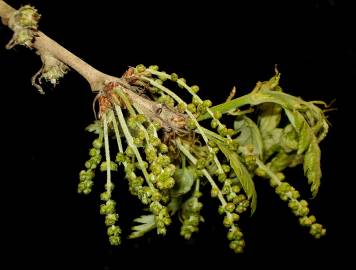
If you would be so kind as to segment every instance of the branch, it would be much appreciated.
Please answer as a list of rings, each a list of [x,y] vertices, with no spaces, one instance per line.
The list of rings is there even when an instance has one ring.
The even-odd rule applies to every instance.
[[[105,82],[117,80],[118,78],[105,74],[99,71],[63,47],[55,41],[40,31],[38,31],[32,46],[33,48],[37,49],[38,53],[42,55],[45,54],[49,54],[78,72],[79,74],[87,80],[91,87],[92,91],[97,91],[103,88]],[[9,21],[11,17],[17,11],[2,0],[0,0],[0,16],[4,25],[9,26]]]

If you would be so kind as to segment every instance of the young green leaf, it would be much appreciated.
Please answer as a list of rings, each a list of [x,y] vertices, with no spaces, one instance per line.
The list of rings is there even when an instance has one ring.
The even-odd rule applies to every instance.
[[[283,129],[279,128],[276,128],[271,131],[266,132],[262,133],[261,134],[263,145],[264,153],[263,157],[264,159],[262,160],[266,160],[277,151],[281,148],[281,138],[283,133]]]
[[[253,145],[256,152],[260,159],[263,153],[263,145],[261,135],[259,130],[257,126],[251,119],[246,116],[242,116],[237,118],[237,119],[234,123],[234,129],[239,132],[240,132],[240,135],[235,139],[239,144],[240,146]]]
[[[85,131],[96,133],[94,134],[99,134],[101,133],[103,129],[102,122],[98,120],[95,121],[84,129],[87,130]]]
[[[174,189],[172,190],[171,195],[174,197],[178,197],[190,191],[195,180],[194,177],[194,171],[196,170],[191,167],[187,167],[183,166],[182,168],[176,170],[174,175],[175,183]]]
[[[318,191],[320,184],[320,179],[322,175],[321,169],[320,166],[320,160],[321,152],[318,144],[315,137],[314,137],[305,155],[303,167],[304,167],[304,172],[308,179],[308,183],[311,184],[311,190],[314,197],[315,197]]]
[[[261,105],[260,104],[259,110],[260,108],[260,114],[258,118],[258,125],[260,129],[261,133],[270,132],[275,129],[279,125],[281,118],[281,113],[282,109],[281,106],[271,103],[266,103]]]
[[[306,149],[303,166],[305,175],[308,179],[308,183],[311,184],[311,190],[314,197],[317,193],[320,185],[321,172],[320,163],[320,158],[321,154],[317,139],[312,129],[304,118],[302,114],[297,111],[293,111],[285,110],[287,115],[293,126],[299,134],[298,150],[297,153],[300,154],[304,153]]]
[[[255,188],[254,183],[250,174],[244,165],[240,162],[239,157],[236,153],[229,150],[225,145],[221,143],[217,143],[218,146],[225,156],[230,162],[230,164],[236,174],[236,175],[244,190],[249,199],[251,199],[251,213],[253,214],[256,208],[257,204],[257,194]]]
[[[142,215],[141,217],[134,219],[134,221],[142,224],[131,227],[133,231],[130,235],[129,238],[131,239],[141,237],[146,233],[155,228],[156,226],[155,220],[155,216],[153,215]]]
[[[274,172],[280,172],[284,170],[286,168],[291,166],[293,167],[302,161],[304,160],[300,158],[304,158],[300,155],[294,154],[288,154],[283,151],[281,151],[267,164],[270,169]]]

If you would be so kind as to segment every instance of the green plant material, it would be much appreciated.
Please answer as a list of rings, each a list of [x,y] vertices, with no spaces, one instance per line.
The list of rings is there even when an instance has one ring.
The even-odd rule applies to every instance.
[[[234,123],[234,129],[241,134],[234,140],[241,146],[253,146],[253,150],[257,156],[261,157],[263,153],[263,144],[259,128],[257,126],[249,117],[245,116],[240,116],[242,117],[238,117]]]
[[[68,70],[67,64],[81,74],[89,81],[93,91],[97,93],[93,106],[97,101],[99,109],[95,115],[97,120],[85,129],[97,135],[89,149],[89,157],[79,174],[78,193],[86,195],[91,193],[97,171],[106,172],[106,182],[101,195],[100,214],[104,215],[107,234],[110,244],[115,246],[121,244],[120,219],[112,193],[115,187],[116,176],[113,171],[124,171],[124,180],[128,185],[128,191],[140,201],[144,210],[150,213],[136,218],[129,238],[137,238],[154,229],[158,235],[166,235],[175,214],[182,223],[180,234],[188,240],[199,230],[199,225],[203,220],[200,212],[203,206],[201,185],[209,184],[208,195],[220,202],[217,211],[222,217],[222,225],[227,228],[229,247],[236,253],[241,253],[246,245],[238,223],[242,214],[250,207],[252,215],[257,207],[256,181],[267,179],[279,197],[286,202],[303,227],[308,227],[311,235],[318,239],[326,234],[326,230],[310,212],[307,201],[300,198],[300,193],[286,181],[285,170],[303,164],[304,173],[310,185],[313,196],[317,194],[321,180],[321,152],[319,144],[328,133],[329,125],[323,110],[318,106],[329,107],[324,101],[305,101],[301,98],[285,93],[279,83],[281,75],[275,68],[275,75],[268,81],[258,82],[250,93],[233,99],[237,89],[232,90],[226,102],[213,106],[213,102],[200,96],[205,90],[174,73],[161,71],[157,65],[146,66],[141,64],[127,70],[121,78],[112,77],[97,71],[38,31],[39,14],[36,9],[28,5],[15,10],[0,0],[1,18],[15,32],[6,49],[19,45],[35,48],[42,59],[43,67],[32,79],[32,84],[43,94],[40,84],[43,79],[55,85]],[[233,129],[227,125],[230,116],[234,122]],[[112,143],[116,144],[113,151]]]
[[[308,179],[308,182],[311,186],[311,190],[315,198],[318,191],[320,184],[320,180],[322,175],[320,165],[321,152],[315,135],[312,128],[308,124],[305,118],[297,111],[293,111],[286,110],[286,113],[291,123],[295,129],[299,136],[299,138],[297,154],[302,154],[306,151],[303,164],[304,172]]]
[[[132,239],[136,238],[141,237],[146,233],[156,228],[155,217],[154,215],[142,215],[141,217],[134,219],[134,222],[136,222],[140,224],[141,225],[136,225],[131,228],[134,231],[130,234],[129,238]]]
[[[197,170],[193,167],[189,166],[189,167],[184,166],[180,169],[177,169],[174,176],[176,183],[171,193],[172,198],[173,197],[178,197],[183,195],[190,191],[195,180],[196,175],[195,170]]]
[[[236,152],[234,152],[230,151],[227,147],[220,143],[217,143],[219,147],[226,157],[230,162],[230,164],[237,176],[238,181],[240,182],[243,188],[249,199],[251,199],[251,213],[253,214],[256,209],[257,205],[257,195],[253,181],[250,174],[244,165],[240,162],[239,157]]]
[[[106,173],[105,191],[99,196],[104,203],[100,205],[100,213],[104,215],[110,244],[118,246],[121,242],[120,218],[116,211],[116,204],[111,195],[114,188],[115,177],[111,173],[122,169],[129,188],[129,192],[141,202],[144,210],[150,213],[136,218],[129,238],[138,238],[153,230],[159,235],[166,235],[174,215],[178,215],[182,225],[180,233],[184,238],[189,239],[199,231],[199,226],[203,219],[200,212],[205,202],[199,200],[202,195],[199,185],[210,184],[209,195],[219,201],[218,213],[223,214],[222,225],[228,229],[227,236],[230,248],[236,253],[242,252],[245,244],[239,225],[240,217],[249,207],[253,215],[257,206],[257,194],[254,183],[260,179],[268,179],[279,197],[288,204],[302,226],[308,227],[315,238],[320,238],[326,231],[309,212],[308,204],[305,200],[301,200],[299,192],[285,181],[284,170],[302,164],[314,197],[319,189],[321,176],[320,161],[321,155],[319,144],[328,132],[328,124],[322,110],[316,106],[321,102],[307,102],[298,97],[284,93],[279,85],[280,75],[278,71],[269,81],[259,82],[249,94],[233,99],[231,95],[226,102],[212,107],[212,101],[202,99],[199,95],[202,91],[197,85],[190,86],[187,81],[176,74],[160,71],[158,66],[153,65],[148,68],[140,64],[135,68],[130,68],[121,79],[106,83],[95,99],[99,104],[98,120],[85,129],[97,135],[89,151],[89,158],[79,176],[78,193],[89,194],[94,184],[94,179],[97,169]],[[233,129],[226,125],[224,121],[231,116],[234,122]],[[184,91],[191,96],[189,100],[184,100],[177,94]],[[115,144],[116,153],[109,148],[113,140]],[[170,81],[177,87],[168,87],[166,81]],[[280,121],[285,115],[288,122]]]
[[[317,107],[318,102],[307,102],[283,92],[279,84],[280,75],[278,71],[271,80],[258,83],[251,93],[213,107],[210,100],[204,100],[198,96],[199,86],[189,86],[185,79],[159,70],[157,66],[146,67],[140,64],[126,79],[125,83],[108,84],[106,90],[98,94],[100,111],[99,119],[87,127],[88,131],[99,135],[89,152],[90,158],[85,164],[86,168],[80,174],[79,193],[89,194],[93,184],[94,172],[98,167],[107,173],[106,191],[100,197],[106,201],[100,211],[106,216],[105,221],[108,227],[109,242],[115,246],[121,242],[121,229],[115,224],[120,221],[115,211],[115,204],[110,197],[114,185],[111,180],[111,171],[119,170],[123,166],[130,193],[138,198],[151,214],[143,215],[133,221],[139,224],[133,226],[129,238],[137,238],[154,229],[158,234],[165,235],[174,215],[178,215],[182,223],[181,235],[188,240],[199,230],[198,226],[203,220],[200,214],[203,204],[199,199],[202,194],[199,190],[200,184],[209,183],[211,188],[209,196],[218,199],[220,204],[218,211],[223,216],[223,224],[228,230],[229,247],[236,253],[242,252],[245,245],[242,233],[238,225],[241,216],[249,207],[253,215],[257,206],[257,194],[254,182],[261,177],[269,180],[271,185],[282,200],[287,202],[292,211],[299,219],[300,224],[310,228],[310,233],[316,238],[323,236],[326,231],[316,220],[314,216],[309,216],[309,209],[305,200],[300,200],[300,193],[285,181],[284,170],[302,164],[314,197],[319,187],[321,175],[319,142],[324,138],[328,130],[327,122],[322,110]],[[165,85],[169,80],[177,84],[177,88],[184,88],[191,96],[191,101],[185,101]],[[138,86],[150,93],[151,99],[139,100],[131,100],[127,91],[132,91]],[[114,163],[110,157],[109,134],[115,135],[118,151]],[[230,116],[234,118],[234,129],[227,127],[222,121]],[[105,161],[101,163],[101,150],[104,145]],[[242,106],[250,106],[248,110],[238,111]],[[284,113],[289,122],[281,122]],[[203,121],[211,117],[211,121]]]

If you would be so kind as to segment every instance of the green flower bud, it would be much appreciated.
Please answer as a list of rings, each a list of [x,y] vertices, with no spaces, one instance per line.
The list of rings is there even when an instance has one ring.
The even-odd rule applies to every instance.
[[[191,88],[191,91],[194,93],[196,93],[200,90],[199,86],[195,85],[194,84]]]
[[[224,182],[226,179],[226,174],[224,173],[219,173],[218,175],[218,179],[220,182]]]
[[[110,184],[106,183],[105,185],[105,189],[108,190],[112,191],[114,188],[114,184],[112,183],[108,183]]]
[[[227,203],[225,206],[225,210],[228,212],[232,213],[233,212],[235,208],[235,204],[231,203]]]
[[[246,211],[247,209],[244,207],[240,205],[239,204],[236,208],[236,212],[240,214]]]
[[[222,117],[222,113],[219,111],[215,111],[214,114],[214,118],[219,119]]]
[[[229,173],[231,169],[232,168],[228,165],[224,164],[223,163],[222,168],[225,173]]]
[[[157,137],[152,137],[154,136],[150,137],[150,142],[152,146],[156,147],[160,145],[161,144],[161,140]]]
[[[203,102],[203,106],[207,108],[211,107],[212,105],[212,104],[211,100],[207,99],[209,100],[204,100]]]
[[[185,111],[187,107],[184,103],[179,103],[177,107],[178,111],[181,113],[185,112]]]
[[[100,214],[105,215],[107,214],[107,209],[108,209],[106,205],[105,204],[101,204],[100,207]]]
[[[231,136],[235,136],[233,135],[238,134],[236,133],[238,132],[233,129],[229,128],[228,130],[227,128],[227,135]]]
[[[167,153],[168,151],[168,146],[166,144],[162,143],[159,145],[159,151],[162,153]]]
[[[194,120],[192,119],[188,119],[187,123],[187,127],[191,130],[194,130],[196,128],[196,124]]]
[[[84,194],[87,195],[90,193],[91,193],[91,188],[85,188],[83,191]]]
[[[217,119],[213,119],[211,122],[211,128],[213,128],[213,129],[217,128],[217,127],[219,123]]]
[[[218,196],[219,192],[219,189],[215,187],[214,186],[211,190],[211,197],[215,197],[214,198]]]
[[[239,193],[241,191],[241,187],[238,185],[233,185],[232,188],[232,192]]]
[[[154,215],[158,215],[160,212],[163,206],[157,201],[153,201],[150,205],[150,210]],[[152,195],[155,196],[155,194]]]
[[[114,225],[118,219],[118,214],[107,214],[105,218],[105,224],[108,226]]]
[[[233,213],[231,214],[234,221],[239,221],[240,217],[237,213]]]
[[[102,144],[103,146],[102,140],[98,138],[99,139],[94,140],[92,146],[93,144],[93,147],[99,150],[100,148],[101,150]]]
[[[145,71],[146,69],[146,67],[142,64],[140,64],[136,66],[136,71],[139,73],[141,73]]]
[[[231,215],[226,215],[224,218],[223,223],[225,227],[230,228],[233,224],[233,219]]]
[[[157,84],[162,85],[164,83],[159,79],[155,79],[155,81]]]
[[[89,154],[92,158],[93,157],[97,155],[100,154],[100,150],[99,150],[95,148],[91,148],[89,152]]]
[[[231,192],[227,194],[226,197],[229,202],[234,200],[237,196],[236,193],[232,192]]]
[[[172,73],[171,76],[171,80],[175,82],[178,80],[178,75],[176,73]]]
[[[158,71],[159,70],[159,66],[157,65],[150,65],[149,68],[150,69],[154,71]]]
[[[197,112],[196,106],[192,103],[191,103],[187,105],[187,109],[192,113],[193,113],[193,114]]]
[[[121,231],[120,227],[113,225],[107,228],[107,233],[109,236],[114,235],[118,235],[122,232]]]
[[[100,194],[100,196],[101,200],[106,201],[108,201],[110,198],[111,197],[109,193],[107,191]]]
[[[161,72],[164,74],[160,75],[159,74],[159,79],[163,82],[167,80],[168,78],[168,74],[165,72]]]
[[[186,85],[186,80],[183,78],[179,78],[177,81],[177,83],[180,88],[184,88],[185,83]]]
[[[218,133],[222,136],[226,136],[227,134],[227,129],[225,125],[224,124],[220,124],[222,125],[219,125],[217,129]]]
[[[122,153],[118,153],[116,157],[116,162],[120,164],[121,163],[125,161],[125,155]]]
[[[200,99],[198,98],[200,97],[194,96],[193,95],[192,102],[195,106],[197,106],[202,103]]]
[[[109,237],[109,240],[111,245],[116,246],[121,244],[121,240],[119,236],[113,235]]]
[[[110,170],[113,171],[117,171],[118,169],[118,165],[112,161],[110,163]],[[105,171],[107,170],[107,162],[105,161],[101,163],[100,167],[100,171],[104,172]]]
[[[225,209],[221,204],[218,209],[218,213],[221,215],[225,213]]]

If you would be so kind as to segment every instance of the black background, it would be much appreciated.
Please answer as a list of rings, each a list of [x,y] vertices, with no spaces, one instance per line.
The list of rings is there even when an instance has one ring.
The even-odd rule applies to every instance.
[[[42,96],[31,86],[30,78],[42,66],[38,56],[26,49],[18,47],[8,52],[3,48],[11,36],[11,31],[0,25],[1,128],[5,153],[1,179],[2,221],[6,250],[5,256],[14,256],[12,270],[19,262],[31,266],[53,268],[60,265],[70,269],[116,269],[128,262],[133,266],[142,265],[151,268],[178,266],[190,268],[194,264],[204,266],[217,263],[221,266],[254,266],[260,263],[283,268],[285,260],[290,260],[290,264],[308,266],[329,262],[346,263],[347,243],[352,243],[353,232],[347,229],[351,219],[347,194],[353,181],[347,161],[352,152],[352,145],[348,143],[346,123],[352,124],[352,112],[346,117],[346,101],[354,90],[351,83],[356,74],[354,45],[351,41],[352,9],[340,1],[283,1],[288,3],[269,2],[263,5],[253,1],[248,5],[235,5],[223,1],[191,5],[180,2],[127,2],[103,0],[99,2],[62,0],[58,1],[31,1],[43,15],[40,24],[42,31],[101,71],[117,76],[121,75],[128,66],[157,64],[164,70],[184,76],[190,84],[201,85],[201,95],[212,99],[216,104],[224,100],[233,86],[238,84],[238,94],[242,95],[252,89],[258,80],[266,80],[273,76],[275,63],[282,74],[281,84],[287,92],[308,100],[324,99],[327,103],[336,97],[338,110],[330,113],[331,130],[329,135],[321,145],[323,178],[319,196],[310,202],[311,210],[328,229],[328,236],[316,241],[302,228],[285,203],[280,201],[268,184],[259,179],[256,185],[258,196],[258,209],[252,218],[244,217],[241,227],[244,231],[247,245],[244,255],[234,255],[229,249],[221,219],[216,210],[218,204],[207,197],[203,212],[206,221],[201,226],[201,232],[188,241],[179,237],[179,225],[172,225],[166,238],[152,234],[139,240],[124,240],[121,247],[113,248],[108,245],[103,217],[99,215],[99,195],[103,187],[103,176],[97,178],[94,192],[86,197],[76,193],[78,173],[87,158],[87,151],[94,137],[83,130],[93,120],[92,103],[94,96],[85,80],[71,71],[56,88],[46,86],[46,95]],[[125,193],[126,184],[120,183],[117,194],[121,225],[127,236],[133,218],[140,213],[140,204]],[[301,167],[288,173],[291,183],[301,188],[305,197],[310,198]],[[10,1],[15,8],[28,1]]]

